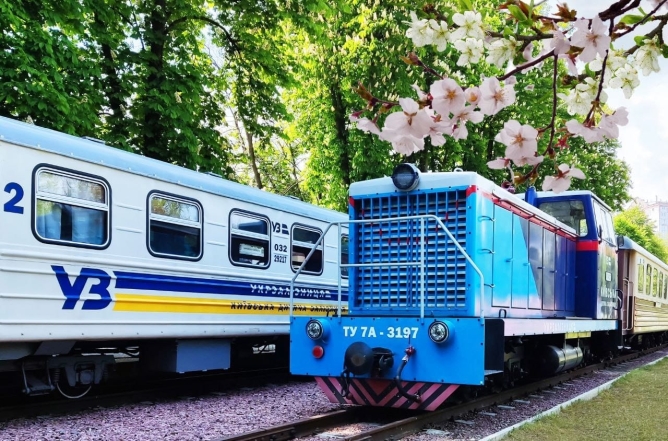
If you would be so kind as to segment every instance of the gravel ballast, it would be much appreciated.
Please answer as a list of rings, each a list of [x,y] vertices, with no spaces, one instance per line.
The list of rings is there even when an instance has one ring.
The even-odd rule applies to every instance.
[[[193,440],[214,440],[308,417],[339,409],[339,405],[330,403],[314,382],[292,382],[284,385],[269,385],[196,397],[182,397],[177,400],[138,403],[119,407],[94,409],[70,415],[11,420],[0,424],[0,440],[33,441],[83,441],[102,440],[106,441]]]
[[[195,397],[183,397],[179,399],[133,404],[120,407],[98,408],[69,415],[19,419],[0,424],[0,440],[34,441],[151,440],[213,440],[228,436],[265,428],[343,408],[343,406],[330,403],[314,382],[292,382],[284,385],[269,385]],[[585,376],[562,385],[513,402],[460,416],[457,420],[432,425],[429,430],[404,438],[410,441],[459,440],[478,440],[536,415],[620,376],[629,371],[668,355],[668,351],[659,351],[643,358]],[[331,433],[333,439],[345,433]]]

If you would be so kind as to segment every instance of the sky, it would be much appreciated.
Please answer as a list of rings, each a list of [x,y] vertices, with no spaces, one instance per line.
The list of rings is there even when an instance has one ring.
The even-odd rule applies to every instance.
[[[630,99],[626,99],[620,89],[606,89],[609,97],[607,103],[611,108],[626,107],[629,112],[629,124],[620,128],[619,140],[622,147],[618,151],[618,156],[628,164],[631,170],[632,187],[630,192],[632,196],[651,201],[659,200],[668,201],[668,60],[660,58],[660,72],[651,74],[646,77],[639,73],[640,85],[635,90]],[[566,3],[577,11],[578,17],[591,18],[594,14],[605,10],[614,1],[608,0],[571,0]],[[642,0],[641,7],[647,12],[652,9],[650,1]],[[627,49],[634,44],[631,40],[623,41],[619,46]],[[651,24],[642,29],[647,32],[655,27]],[[665,8],[660,13],[668,12]]]

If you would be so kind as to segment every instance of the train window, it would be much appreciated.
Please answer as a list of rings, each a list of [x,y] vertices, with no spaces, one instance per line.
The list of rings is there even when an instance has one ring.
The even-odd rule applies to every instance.
[[[653,296],[657,297],[658,293],[659,273],[657,268],[653,266],[652,285],[652,296]]]
[[[41,241],[64,245],[103,248],[108,245],[110,216],[109,189],[107,183],[100,179],[54,169],[43,168],[36,171],[35,199],[35,219],[34,230],[37,236]]]
[[[349,240],[348,236],[342,235],[340,243],[340,250],[341,256],[340,260],[341,264],[349,264]],[[348,278],[349,270],[348,266],[341,268],[341,277]]]
[[[577,234],[580,236],[586,236],[588,232],[583,202],[578,200],[574,200],[570,201],[564,201],[544,202],[539,205],[539,209],[552,216],[561,222],[576,230]]]
[[[663,296],[664,275],[663,272],[659,272],[659,279],[658,284],[657,295],[662,298]]]
[[[230,259],[233,264],[263,268],[267,268],[269,265],[270,251],[269,220],[265,217],[258,215],[234,210],[230,213]]]
[[[320,230],[303,226],[294,225],[292,231],[291,239],[292,243],[291,247],[292,265],[293,270],[298,270],[317,242],[322,234]],[[323,269],[323,247],[322,241],[317,247],[306,264],[302,272],[306,274],[321,274]]]
[[[149,232],[148,247],[152,255],[159,257],[189,259],[198,260],[202,255],[202,210],[199,204],[191,200],[186,200],[179,197],[163,194],[154,193],[149,196],[150,211],[149,216]]]
[[[638,278],[637,289],[639,293],[643,293],[644,291],[644,281],[645,277],[644,266],[642,263],[638,263]]]
[[[664,299],[668,298],[668,275],[664,275],[663,293],[663,297]]]
[[[601,234],[600,238],[611,244],[615,244],[614,229],[610,213],[604,209],[602,205],[595,201],[594,202],[595,213],[597,228],[600,228],[600,232]]]
[[[651,295],[651,281],[652,269],[650,264],[648,263],[646,266],[645,288],[645,292],[647,295]]]

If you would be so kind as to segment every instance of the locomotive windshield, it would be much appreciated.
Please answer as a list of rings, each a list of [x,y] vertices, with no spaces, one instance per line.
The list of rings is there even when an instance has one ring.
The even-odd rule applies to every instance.
[[[586,236],[588,231],[583,202],[578,200],[572,200],[570,201],[553,201],[540,203],[538,208],[548,214],[554,217],[561,222],[575,229],[579,236]]]

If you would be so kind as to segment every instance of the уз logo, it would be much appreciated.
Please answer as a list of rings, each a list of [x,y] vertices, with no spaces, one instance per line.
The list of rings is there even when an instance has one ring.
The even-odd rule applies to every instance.
[[[92,268],[83,268],[71,285],[69,277],[63,266],[51,265],[52,268],[55,273],[62,292],[66,299],[63,305],[62,309],[74,309],[77,303],[80,299],[83,291],[87,283],[88,279],[96,279],[98,283],[94,283],[90,288],[88,293],[98,295],[100,299],[86,299],[82,306],[82,310],[99,310],[107,307],[111,303],[112,299],[108,289],[112,278],[103,270]]]

